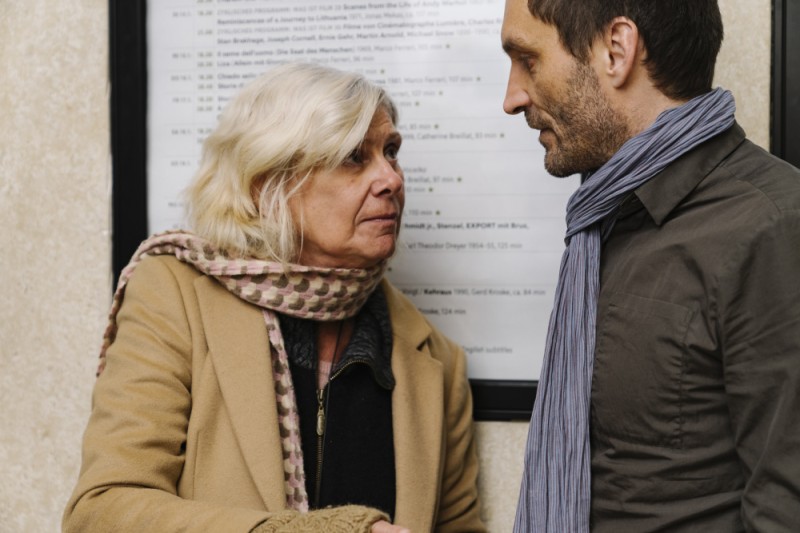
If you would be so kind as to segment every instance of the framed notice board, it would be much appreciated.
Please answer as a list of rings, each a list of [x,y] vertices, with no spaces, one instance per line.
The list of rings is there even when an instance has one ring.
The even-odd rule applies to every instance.
[[[504,0],[409,0],[369,2],[342,0],[110,0],[112,154],[113,158],[113,269],[118,274],[140,242],[152,233],[180,225],[181,203],[177,193],[191,174],[198,160],[200,140],[212,129],[218,111],[241,84],[273,65],[288,60],[312,61],[359,72],[386,88],[400,108],[400,130],[405,138],[401,161],[406,173],[407,197],[401,248],[393,262],[390,277],[442,331],[462,344],[467,351],[477,419],[529,419],[563,242],[563,208],[578,180],[556,180],[543,173],[541,148],[521,118],[504,116],[501,109],[507,64],[498,44]],[[772,152],[796,165],[800,160],[800,0],[775,0],[772,109]]]

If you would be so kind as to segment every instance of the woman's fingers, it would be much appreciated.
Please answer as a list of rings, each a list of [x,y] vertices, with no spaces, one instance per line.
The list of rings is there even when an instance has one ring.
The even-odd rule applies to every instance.
[[[382,520],[372,525],[371,529],[371,533],[411,533],[410,530],[402,526],[394,525],[388,522]]]

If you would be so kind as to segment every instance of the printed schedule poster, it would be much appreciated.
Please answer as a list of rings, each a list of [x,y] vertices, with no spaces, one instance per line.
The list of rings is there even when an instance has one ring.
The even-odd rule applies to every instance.
[[[399,107],[399,129],[404,139],[399,159],[405,173],[406,201],[399,246],[388,276],[438,328],[463,346],[468,355],[470,378],[500,380],[538,380],[559,264],[564,247],[565,203],[578,184],[577,178],[557,179],[546,174],[537,132],[528,128],[522,116],[507,116],[502,109],[509,64],[501,49],[500,36],[504,0],[313,1],[307,0],[156,0],[148,3],[148,213],[150,232],[185,226],[181,194],[198,166],[202,141],[215,125],[219,113],[242,85],[276,65],[292,61],[314,62],[361,73],[387,90]]]

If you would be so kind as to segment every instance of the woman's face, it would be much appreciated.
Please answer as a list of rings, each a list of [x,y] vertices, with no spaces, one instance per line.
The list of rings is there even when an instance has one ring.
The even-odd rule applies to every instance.
[[[402,140],[386,110],[381,107],[376,111],[362,144],[338,167],[331,171],[321,171],[311,176],[300,191],[290,199],[289,206],[295,221],[303,220],[303,242],[299,263],[311,266],[349,268],[363,268],[372,266],[391,256],[395,249],[404,202],[404,177],[398,162],[398,153]]]

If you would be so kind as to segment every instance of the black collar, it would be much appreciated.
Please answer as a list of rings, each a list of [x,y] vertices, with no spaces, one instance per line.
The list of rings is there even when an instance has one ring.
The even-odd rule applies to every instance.
[[[386,298],[382,288],[378,287],[369,298],[355,318],[353,334],[340,359],[331,371],[331,376],[347,365],[355,362],[369,366],[376,381],[383,388],[390,390],[394,389],[395,382],[391,368],[392,331]],[[279,321],[288,357],[291,363],[307,370],[317,370],[317,362],[316,321],[296,318],[281,314]]]

